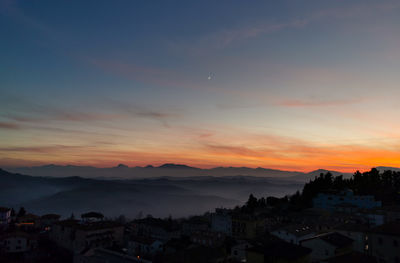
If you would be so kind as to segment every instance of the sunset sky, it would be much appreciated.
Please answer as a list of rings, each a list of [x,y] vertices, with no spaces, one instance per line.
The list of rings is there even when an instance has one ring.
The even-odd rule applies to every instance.
[[[400,166],[400,1],[337,0],[223,1],[108,1],[0,0],[0,167],[33,166],[53,163],[107,167],[123,163],[130,166],[157,165],[168,162],[179,163],[200,167],[231,166],[265,167],[288,170],[309,171],[320,168],[348,171],[364,170],[374,166]]]

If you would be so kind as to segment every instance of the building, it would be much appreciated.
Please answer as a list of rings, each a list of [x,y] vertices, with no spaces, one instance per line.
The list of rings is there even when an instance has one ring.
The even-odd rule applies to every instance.
[[[348,224],[343,224],[335,228],[335,232],[341,234],[350,238],[354,241],[353,246],[353,250],[362,253],[367,253],[368,251],[368,234],[369,228],[363,224],[347,223]]]
[[[189,236],[199,231],[206,231],[210,229],[209,227],[209,223],[204,217],[198,216],[194,216],[189,219],[182,222],[182,226],[181,233],[183,235]]]
[[[81,254],[75,255],[74,259],[74,263],[151,263],[151,261],[136,257],[128,255],[124,253],[118,251],[114,251],[109,249],[99,248],[95,248],[97,249],[92,249],[87,251],[81,255]]]
[[[310,262],[311,249],[292,244],[279,240],[270,240],[270,241],[257,244],[247,249],[247,253],[246,255],[247,259],[246,263],[306,263]]]
[[[144,236],[159,240],[165,242],[173,238],[179,238],[181,234],[180,229],[180,225],[173,221],[167,221],[157,218],[150,217],[136,220],[130,226],[131,231],[134,236]]]
[[[232,235],[232,217],[230,213],[230,210],[226,209],[217,209],[216,208],[215,213],[212,213],[211,218],[211,229],[216,232],[220,232],[230,236]]]
[[[86,223],[76,220],[63,220],[65,221],[60,221],[54,224],[49,234],[49,238],[57,244],[57,245],[74,253],[79,253],[85,250],[101,247],[107,247],[115,245],[122,244],[123,240],[124,227],[117,223],[108,221]]]
[[[102,221],[104,219],[104,215],[100,213],[96,212],[89,212],[81,215],[82,221],[87,222],[93,222]]]
[[[313,207],[319,209],[327,210],[332,212],[337,210],[346,211],[349,209],[354,212],[354,208],[371,209],[383,206],[380,201],[375,201],[374,196],[371,195],[359,196],[353,194],[353,191],[348,189],[337,193],[319,193],[313,200]]]
[[[0,228],[4,228],[4,227],[8,226],[8,225],[11,221],[11,209],[9,208],[4,207],[0,207]]]
[[[51,228],[54,224],[58,222],[61,216],[57,214],[46,214],[40,217],[40,223],[41,229],[48,231],[52,229]]]
[[[252,247],[253,247],[251,243],[247,241],[243,240],[240,240],[236,243],[238,244],[233,245],[231,249],[231,257],[234,261],[235,262],[247,262],[247,250]]]
[[[18,227],[25,230],[30,230],[40,228],[40,217],[36,215],[29,213],[23,216],[17,217],[17,222],[14,224]]]
[[[260,218],[255,217],[246,215],[235,215],[232,219],[232,233],[233,237],[240,239],[252,239],[259,235],[263,234],[265,229],[265,227],[264,220]]]
[[[159,252],[163,252],[163,243],[159,240],[154,239],[149,237],[131,237],[129,241],[128,242],[128,254],[136,256],[141,256],[139,257],[148,256],[146,257],[152,256]]]
[[[27,252],[37,247],[37,238],[34,236],[24,232],[16,231],[18,232],[15,232],[7,233],[0,237],[1,250],[5,253],[20,253]]]
[[[271,231],[271,234],[287,242],[299,245],[301,241],[312,237],[315,236],[316,232],[312,227],[305,225],[291,225],[287,226],[281,227],[273,231]]]
[[[368,234],[368,250],[370,255],[375,256],[378,260],[378,262],[395,263],[400,263],[400,223],[396,222],[391,222],[371,229]]]
[[[222,232],[202,231],[198,231],[190,236],[190,239],[192,243],[201,245],[209,247],[217,247],[221,245],[222,245],[225,240],[225,234],[221,233]]]
[[[353,244],[353,240],[343,235],[336,232],[330,232],[332,233],[327,233],[316,236],[312,238],[301,241],[301,246],[308,248],[312,250],[311,259],[313,262],[317,262],[342,255],[344,255],[352,252]]]
[[[386,220],[386,213],[383,211],[379,209],[365,209],[355,213],[358,215],[362,218],[364,222],[370,226],[378,226],[384,224]]]

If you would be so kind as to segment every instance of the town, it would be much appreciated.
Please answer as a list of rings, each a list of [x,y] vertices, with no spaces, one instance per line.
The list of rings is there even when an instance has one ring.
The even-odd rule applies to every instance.
[[[251,193],[245,205],[232,208],[218,208],[205,214],[182,218],[156,218],[150,215],[140,215],[134,219],[129,219],[122,216],[115,218],[107,218],[99,211],[93,211],[64,218],[56,214],[35,215],[21,207],[19,209],[0,207],[0,262],[61,262],[86,263],[175,262],[179,263],[200,262],[212,263],[239,262],[257,263],[268,262],[367,262],[379,262],[396,263],[400,262],[400,172],[386,171],[381,173],[375,169],[363,173],[357,172],[349,179],[327,173],[316,177],[304,186],[303,190],[283,198],[269,196],[256,198]]]

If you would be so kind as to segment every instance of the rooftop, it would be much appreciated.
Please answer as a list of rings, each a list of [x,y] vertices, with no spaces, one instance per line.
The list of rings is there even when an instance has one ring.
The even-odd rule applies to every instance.
[[[262,244],[257,244],[253,247],[246,249],[251,252],[262,253],[266,257],[272,257],[277,258],[275,257],[283,258],[289,260],[297,259],[308,255],[311,253],[311,249],[292,244],[283,241],[278,240]]]
[[[284,226],[277,229],[274,231],[286,231],[298,237],[301,236],[302,236],[316,232],[313,228],[313,227],[306,225],[286,225],[288,226]]]
[[[122,225],[116,222],[110,221],[102,221],[98,222],[82,223],[81,221],[77,220],[73,220],[67,219],[69,220],[65,220],[57,222],[56,224],[61,226],[75,228],[80,230],[89,231],[103,229],[119,227],[122,227]]]
[[[335,232],[331,232],[331,233],[322,234],[309,239],[304,240],[301,242],[306,242],[310,240],[316,239],[320,239],[338,248],[340,248],[348,246],[352,244],[353,242],[353,240],[339,233]]]

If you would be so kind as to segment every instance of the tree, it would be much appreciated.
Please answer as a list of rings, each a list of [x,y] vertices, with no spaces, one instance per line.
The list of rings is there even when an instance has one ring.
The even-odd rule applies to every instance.
[[[17,215],[17,217],[21,217],[25,215],[26,215],[26,211],[24,207],[20,207],[19,211]]]
[[[257,204],[257,198],[254,197],[253,194],[250,194],[248,201],[246,202],[246,206],[250,209],[256,208]]]

